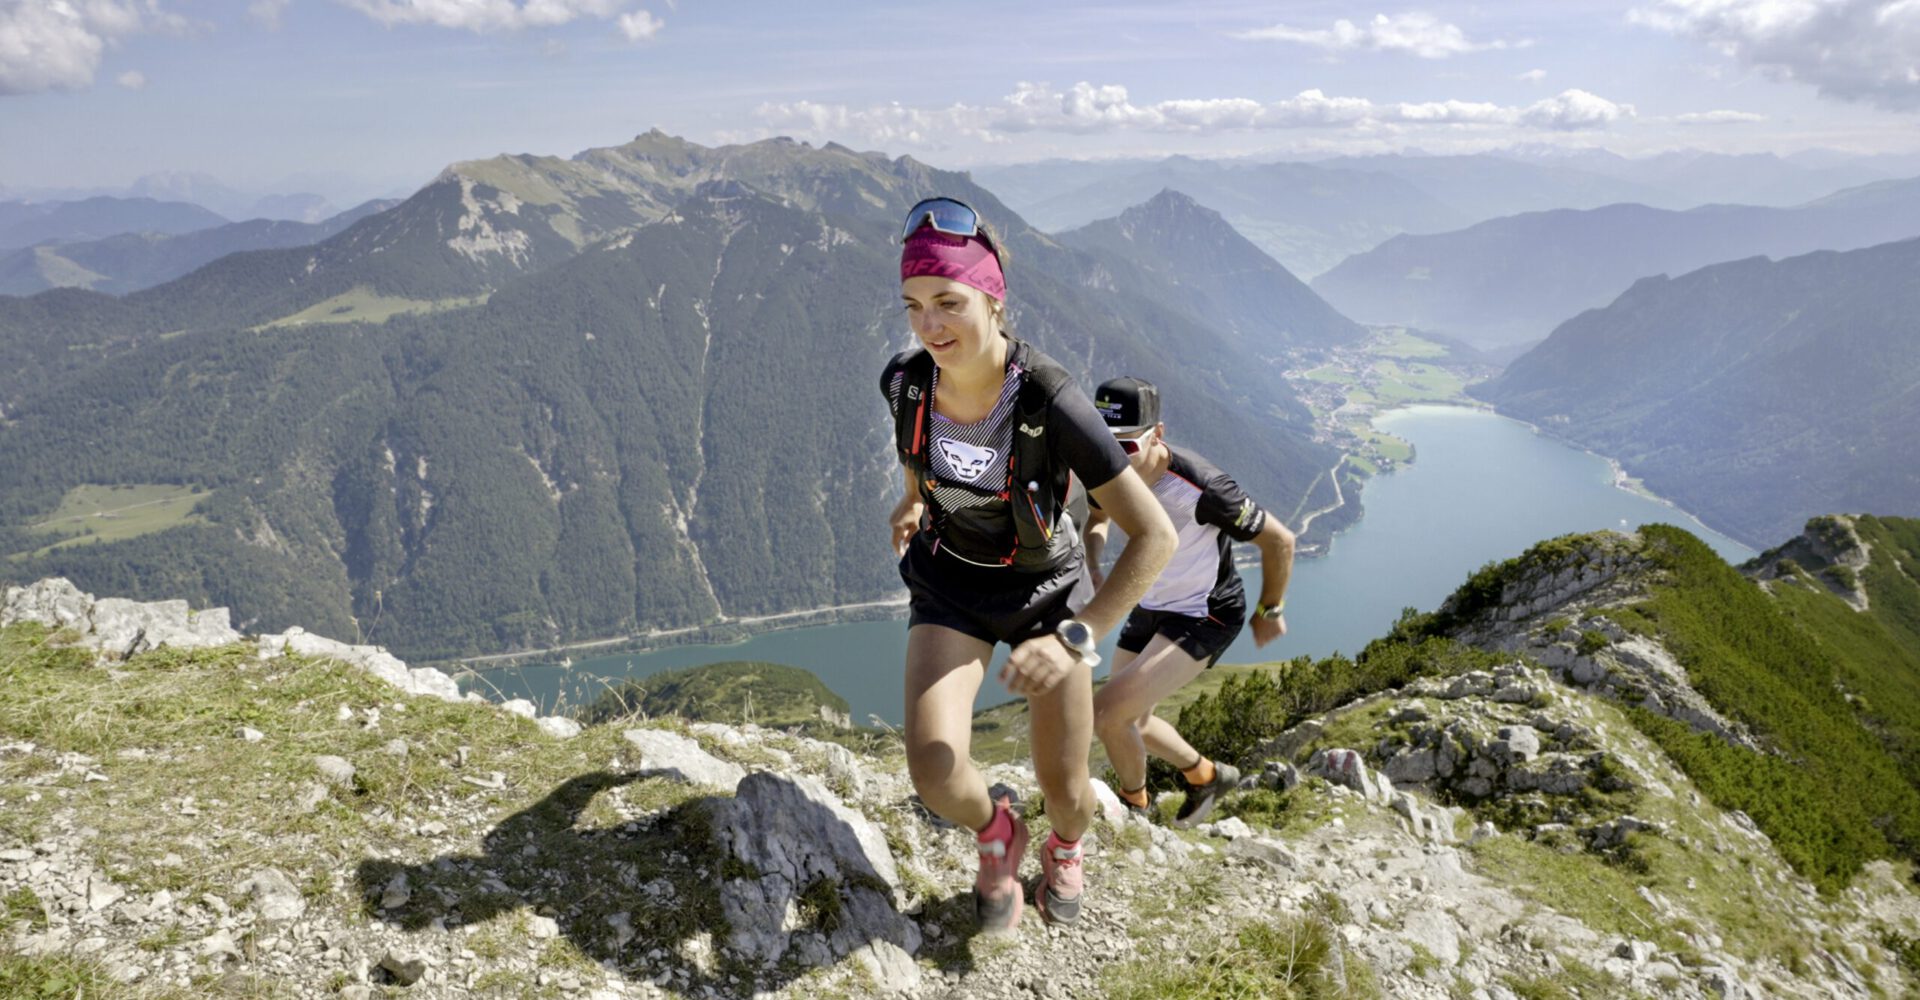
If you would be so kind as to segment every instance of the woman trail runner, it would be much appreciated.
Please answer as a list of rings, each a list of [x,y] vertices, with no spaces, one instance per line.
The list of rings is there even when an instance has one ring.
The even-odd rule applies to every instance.
[[[1147,591],[1175,546],[1172,524],[1080,389],[1057,363],[1007,331],[1002,252],[970,206],[936,197],[913,206],[902,229],[901,292],[918,348],[895,356],[880,380],[895,419],[896,450],[905,470],[905,492],[892,514],[892,540],[911,599],[906,675],[905,737],[910,774],[922,801],[936,814],[975,831],[981,864],[974,891],[983,930],[1011,930],[1020,918],[1023,892],[1017,874],[1029,835],[1009,795],[994,797],[969,759],[973,704],[996,642],[1013,649],[999,679],[1029,702],[1033,764],[1051,824],[1034,903],[1051,923],[1076,921],[1084,888],[1080,841],[1095,808],[1088,769],[1094,714],[1090,672],[1099,660],[1095,645]],[[1084,549],[1067,500],[1076,480],[1134,540],[1103,585],[1076,615],[1067,604],[1083,572]]]

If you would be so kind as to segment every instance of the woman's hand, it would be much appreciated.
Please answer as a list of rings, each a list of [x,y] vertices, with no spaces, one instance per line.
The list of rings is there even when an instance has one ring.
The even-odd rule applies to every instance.
[[[914,534],[919,530],[924,514],[924,504],[912,493],[903,496],[892,512],[890,519],[892,538],[892,546],[897,558],[905,555],[906,549]]]
[[[1056,635],[1048,634],[1029,639],[1013,649],[999,675],[1000,682],[1012,693],[1028,697],[1046,694],[1059,684],[1081,661]]]

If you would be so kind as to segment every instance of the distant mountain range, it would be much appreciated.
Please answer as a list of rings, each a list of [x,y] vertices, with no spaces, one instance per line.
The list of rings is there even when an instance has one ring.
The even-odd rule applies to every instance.
[[[1630,203],[1595,209],[1537,212],[1492,220],[1457,231],[1424,236],[1400,235],[1348,260],[1312,281],[1314,289],[1342,312],[1362,322],[1405,325],[1447,333],[1478,345],[1493,346],[1539,338],[1583,310],[1606,305],[1638,278],[1658,274],[1677,274],[1710,264],[1757,255],[1780,257],[1823,249],[1848,250],[1920,234],[1920,178],[1901,181],[1883,181],[1843,191],[1790,209],[1715,204],[1679,213]]]
[[[934,190],[968,199],[1000,227],[1010,252],[1013,326],[1092,382],[1123,370],[1156,380],[1183,415],[1188,439],[1276,509],[1293,510],[1335,453],[1311,441],[1311,416],[1285,385],[1273,346],[1352,334],[1309,295],[1266,316],[1232,312],[1209,295],[1258,297],[1284,270],[1234,241],[1211,213],[1170,211],[1136,235],[1161,247],[1213,247],[1245,275],[1196,278],[1203,259],[1149,269],[1116,240],[1095,255],[1040,233],[967,178],[901,159],[779,140],[709,149],[656,132],[568,159],[511,156],[454,165],[411,198],[310,247],[232,253],[182,278],[119,298],[68,288],[0,304],[0,544],[0,576],[20,580],[58,573],[105,592],[194,595],[268,626],[303,621],[430,659],[873,599],[899,589],[881,525],[900,486],[875,375],[907,338],[894,290],[895,226],[908,203]],[[191,518],[114,540],[60,539],[35,525],[84,484],[174,484],[209,491]]]
[[[1280,264],[1259,250],[1221,217],[1184,194],[1167,190],[1113,218],[1059,234],[1059,241],[1098,257],[1116,255],[1163,280],[1181,295],[1180,304],[1217,329],[1234,336],[1250,354],[1276,356],[1282,351],[1351,343],[1364,338],[1366,329],[1336,311]]]
[[[1720,264],[1675,277],[1643,278],[1604,309],[1589,311],[1560,326],[1544,343],[1511,364],[1501,375],[1469,390],[1500,409],[1616,459],[1655,490],[1722,530],[1755,546],[1787,534],[1815,513],[1841,511],[1910,516],[1920,513],[1920,382],[1920,338],[1914,335],[1920,312],[1920,238],[1845,252],[1820,252],[1774,262],[1760,257]]]
[[[197,205],[140,198],[95,197],[78,201],[44,203],[0,202],[0,250],[29,246],[49,241],[74,241],[99,239],[123,233],[181,234],[226,224],[229,220]]]
[[[1799,204],[1842,189],[1892,177],[1895,163],[1858,159],[1810,164],[1768,155],[1732,156],[1692,152],[1631,159],[1603,151],[1507,152],[1446,156],[1411,154],[1329,158],[1310,162],[1194,159],[1179,156],[1156,160],[1048,161],[977,169],[976,178],[1041,228],[1056,232],[1112,215],[1166,187],[1180,191],[1220,213],[1253,242],[1302,278],[1313,279],[1350,255],[1362,253],[1397,234],[1446,232],[1497,217],[1542,210],[1591,208],[1627,202],[1677,210],[1730,201],[1777,206]]]
[[[1253,164],[1173,157],[1134,165],[1057,163],[976,171],[983,185],[998,192],[1003,186],[1036,193],[1036,200],[1014,206],[1036,226],[1056,233],[1112,216],[1167,189],[1179,191],[1223,216],[1249,240],[1296,275],[1311,277],[1397,233],[1441,231],[1463,225],[1471,219],[1396,176],[1298,163]]]
[[[177,278],[232,252],[314,244],[340,232],[358,220],[395,206],[397,201],[373,201],[319,223],[309,223],[256,219],[182,233],[132,232],[95,240],[43,244],[0,253],[0,295],[27,295],[57,287],[75,287],[116,294],[140,290]]]

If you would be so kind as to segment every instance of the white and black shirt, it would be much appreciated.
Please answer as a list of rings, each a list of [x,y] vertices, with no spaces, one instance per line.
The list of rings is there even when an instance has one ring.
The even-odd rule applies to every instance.
[[[1139,608],[1205,618],[1215,609],[1232,604],[1245,605],[1244,587],[1231,557],[1231,540],[1250,542],[1260,533],[1268,516],[1236,482],[1204,458],[1170,443],[1169,469],[1151,488],[1177,529],[1178,545],[1168,564],[1139,604]]]
[[[974,423],[956,423],[936,413],[929,399],[927,458],[932,483],[930,515],[935,536],[964,559],[995,563],[1007,550],[1014,532],[1007,480],[1015,410],[1025,374],[1010,363],[998,401],[986,417]],[[1127,458],[1082,390],[1069,383],[1055,396],[1047,432],[1050,460],[1071,470],[1089,490],[1102,486],[1127,469]],[[905,374],[896,374],[886,387],[890,405],[896,405],[904,388]],[[933,394],[937,399],[940,372],[936,365],[932,381]]]

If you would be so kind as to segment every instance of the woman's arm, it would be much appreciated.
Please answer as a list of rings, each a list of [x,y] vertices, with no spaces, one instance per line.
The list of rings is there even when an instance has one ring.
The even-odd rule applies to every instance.
[[[1114,567],[1078,616],[1099,637],[1115,629],[1131,612],[1163,570],[1177,547],[1177,534],[1163,506],[1131,467],[1104,485],[1089,491],[1103,513],[1128,536],[1128,542]]]
[[[1105,574],[1102,568],[1104,549],[1110,533],[1111,521],[1104,512],[1097,508],[1092,508],[1089,512],[1089,522],[1086,528],[1084,539],[1086,567],[1092,584],[1096,589],[1105,583]]]
[[[1117,627],[1144,595],[1170,559],[1177,545],[1177,536],[1167,513],[1131,466],[1110,481],[1090,491],[1099,506],[1130,538],[1115,568],[1076,618],[1088,625],[1096,639]],[[1056,635],[1042,635],[1023,642],[1011,652],[998,678],[1011,692],[1021,695],[1044,694],[1052,690],[1079,660]]]
[[[903,464],[904,494],[891,513],[892,547],[897,557],[904,556],[911,538],[919,530],[924,514],[924,504],[922,500],[919,479],[915,471]]]

